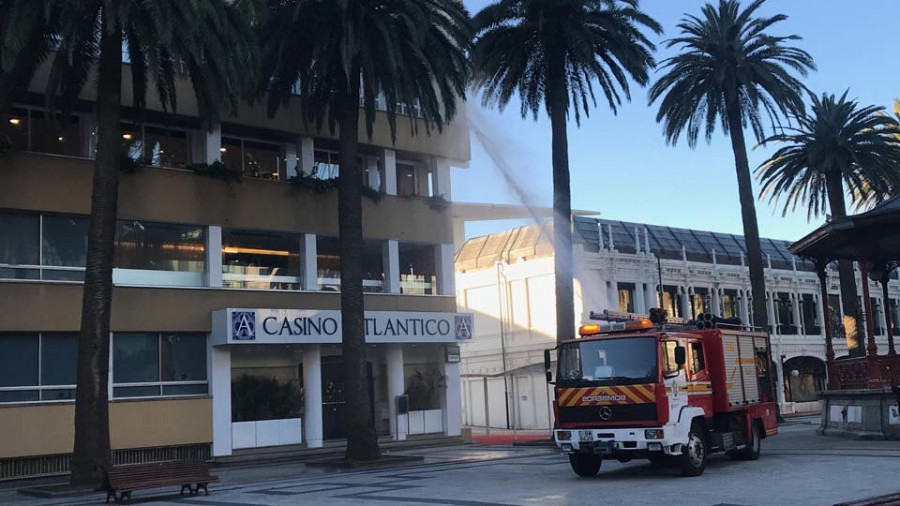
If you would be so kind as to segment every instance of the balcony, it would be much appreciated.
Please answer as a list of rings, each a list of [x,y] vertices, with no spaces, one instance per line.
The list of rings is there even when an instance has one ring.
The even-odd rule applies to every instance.
[[[244,180],[238,183],[230,183],[201,176],[186,170],[143,167],[135,174],[122,174],[120,181],[119,214],[120,219],[137,219],[162,222],[197,224],[249,229],[309,233],[337,237],[337,191],[320,194],[295,187],[285,182],[261,180]],[[89,215],[93,162],[88,159],[20,152],[3,161],[3,184],[0,188],[0,208],[82,215]],[[377,202],[363,198],[363,231],[366,238],[387,239],[434,244],[453,243],[450,212],[434,209],[423,199],[392,196],[386,196]]]

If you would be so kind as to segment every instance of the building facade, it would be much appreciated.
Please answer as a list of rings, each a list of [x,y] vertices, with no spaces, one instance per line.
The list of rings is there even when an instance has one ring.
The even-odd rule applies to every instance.
[[[461,347],[465,424],[484,425],[486,411],[492,427],[547,428],[552,422],[552,392],[543,375],[543,350],[555,346],[555,288],[550,226],[532,225],[469,240],[456,255],[457,297],[460,309],[475,313],[475,338]],[[576,325],[588,322],[591,312],[611,311],[644,314],[652,307],[664,307],[670,315],[690,320],[701,312],[750,321],[751,291],[742,236],[575,216],[574,221],[575,295]],[[767,309],[773,348],[773,360],[779,383],[777,399],[785,413],[818,410],[816,392],[823,389],[826,381],[823,312],[819,281],[811,263],[790,254],[785,241],[762,240],[766,264]],[[885,307],[897,321],[900,282],[889,282],[890,301],[882,301],[880,286],[871,281],[872,304],[878,316],[874,323],[877,345],[887,346]],[[829,306],[834,314],[840,314],[840,293],[837,270],[829,270]],[[848,355],[846,341],[834,339],[837,358]]]
[[[116,462],[228,456],[245,448],[292,444],[315,447],[344,436],[340,316],[337,192],[315,193],[291,177],[328,179],[339,175],[336,137],[327,131],[310,130],[295,101],[269,119],[263,108],[242,107],[238,114],[211,125],[200,120],[187,83],[179,82],[179,112],[167,115],[151,96],[143,123],[126,109],[121,125],[123,149],[143,166],[134,174],[121,174],[113,279],[110,373],[110,433]],[[96,132],[92,91],[88,89],[70,117],[54,119],[42,107],[46,65],[0,123],[0,135],[10,141],[15,151],[0,162],[0,478],[66,471],[72,449],[76,360]],[[467,316],[457,314],[454,283],[452,222],[442,199],[451,200],[450,166],[467,167],[470,145],[464,116],[438,134],[413,136],[401,127],[393,143],[384,113],[378,112],[374,138],[360,149],[366,185],[384,197],[363,200],[365,299],[372,409],[379,434],[402,440],[408,432],[459,435],[461,421],[457,337],[466,337]],[[216,160],[244,177],[231,183],[202,174]],[[398,414],[396,397],[409,395],[409,415]]]

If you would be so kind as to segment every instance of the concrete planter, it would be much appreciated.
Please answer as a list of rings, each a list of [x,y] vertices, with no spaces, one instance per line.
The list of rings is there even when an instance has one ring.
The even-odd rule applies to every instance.
[[[443,432],[442,410],[438,409],[431,410],[409,411],[409,434],[413,435],[420,434],[439,433]]]
[[[239,449],[300,444],[302,440],[302,418],[241,422],[232,423],[232,449]]]
[[[821,434],[843,436],[859,439],[900,439],[900,413],[898,413],[897,398],[889,388],[879,390],[838,390],[821,392],[820,397],[823,403],[821,427],[817,431]]]

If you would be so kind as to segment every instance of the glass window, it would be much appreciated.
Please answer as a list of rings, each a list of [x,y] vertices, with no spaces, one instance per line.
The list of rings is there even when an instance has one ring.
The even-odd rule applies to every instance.
[[[629,313],[634,313],[634,297],[635,285],[630,283],[618,283],[618,311]]]
[[[72,116],[67,121],[62,117],[53,118],[41,111],[31,110],[31,151],[72,156],[81,156],[79,121],[76,116]]]
[[[39,334],[0,334],[0,371],[4,371],[0,376],[0,387],[38,386],[38,364]]]
[[[702,343],[698,342],[690,342],[691,354],[691,371],[695,373],[705,370],[705,359],[703,351]]]
[[[335,152],[322,150],[314,150],[314,164],[312,176],[321,179],[333,179],[339,176],[339,154]]]
[[[318,289],[326,291],[340,291],[340,274],[341,270],[340,253],[340,246],[338,238],[326,237],[316,235],[317,248],[316,253],[317,253]]]
[[[188,395],[204,395],[208,394],[206,335],[197,333],[115,333],[113,341],[113,397],[144,397]]]
[[[205,227],[189,225],[166,224],[140,221],[119,221],[117,225],[115,253],[115,267],[123,269],[155,270],[189,272],[205,272],[205,250],[206,236]]]
[[[435,293],[435,271],[436,256],[435,245],[421,245],[401,243],[399,247],[400,283],[401,293],[408,294],[431,295]]]
[[[78,217],[54,216],[43,216],[43,235],[42,239],[43,257],[43,266],[84,267],[86,262],[89,219]]]
[[[238,172],[243,172],[242,144],[242,140],[233,138],[223,137],[221,139],[221,148],[220,148],[222,163],[229,169]]]
[[[722,316],[725,318],[732,318],[739,317],[739,313],[737,303],[737,292],[734,290],[724,290],[722,297]]]
[[[245,177],[268,179],[275,180],[279,179],[280,171],[280,161],[281,149],[279,145],[252,141],[244,141],[243,151],[244,155],[244,164],[243,169]]]
[[[23,109],[12,108],[5,114],[0,114],[0,141],[6,140],[10,142],[15,149],[21,151],[26,151],[28,148],[28,111]]]
[[[384,241],[364,241],[362,247],[363,287],[363,291],[368,292],[384,292],[384,263],[383,259],[384,247]]]
[[[676,341],[662,341],[663,369],[663,374],[666,375],[677,373],[679,369],[675,359],[675,351],[678,345]]]
[[[187,133],[182,131],[147,126],[144,130],[144,136],[146,140],[144,158],[150,166],[183,168],[187,163]]]
[[[708,289],[700,287],[695,287],[694,292],[691,298],[693,314],[690,316],[695,317],[700,314],[707,312],[709,294]]]
[[[657,382],[657,373],[656,338],[627,338],[625,339],[608,339],[561,345],[559,352],[559,360],[560,368],[558,377],[559,383],[589,383],[593,385],[621,385]]]
[[[114,356],[113,360],[114,368],[113,372],[115,383],[128,383],[159,382],[159,341],[157,333],[116,333],[114,339]]]
[[[400,196],[416,196],[422,194],[418,190],[419,182],[417,179],[418,172],[415,164],[404,162],[396,162],[397,180],[397,194]]]
[[[75,385],[77,374],[78,334],[43,334],[41,338],[41,385]]]
[[[28,265],[35,266],[40,265],[39,239],[40,229],[40,219],[38,215],[3,213],[0,217],[0,264],[15,265]]]
[[[161,344],[161,381],[198,381],[207,379],[206,360],[206,336],[202,334],[171,333],[162,335]]]
[[[224,286],[232,288],[242,288],[284,290],[297,290],[301,288],[300,283],[302,271],[299,252],[301,238],[300,234],[281,234],[277,233],[233,230],[223,230],[223,238],[222,265]]]

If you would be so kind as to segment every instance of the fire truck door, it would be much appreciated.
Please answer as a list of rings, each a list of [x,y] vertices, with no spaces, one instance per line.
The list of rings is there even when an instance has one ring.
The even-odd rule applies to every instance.
[[[675,360],[675,350],[678,345],[684,346],[685,341],[665,340],[661,342],[662,350],[663,370],[665,386],[669,402],[669,420],[678,420],[680,414],[683,407],[688,405],[687,376],[687,368],[689,367],[686,363],[684,368],[680,370]]]
[[[712,385],[710,375],[706,364],[704,347],[702,342],[698,340],[690,340],[687,342],[688,374],[689,374],[687,387],[688,393],[688,405],[702,408],[706,417],[711,417],[713,414],[713,404]]]

